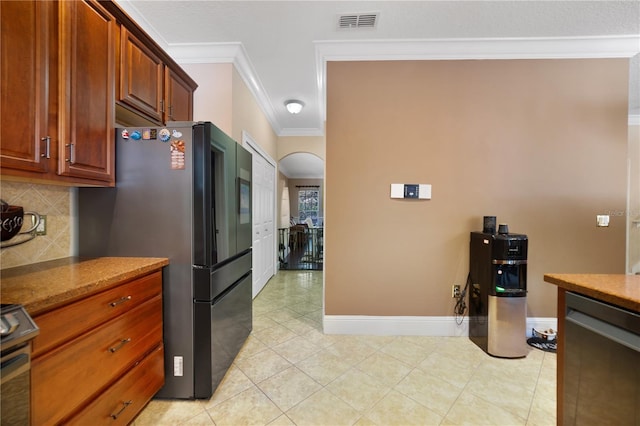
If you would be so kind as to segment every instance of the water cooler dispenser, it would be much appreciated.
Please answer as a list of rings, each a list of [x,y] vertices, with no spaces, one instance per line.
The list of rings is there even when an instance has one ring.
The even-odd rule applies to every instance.
[[[472,232],[470,246],[470,280],[471,286],[469,298],[469,336],[472,341],[489,354],[496,357],[515,358],[527,356],[528,350],[526,339],[526,312],[527,252],[528,240],[526,235],[509,233],[505,225],[500,225],[500,232]]]

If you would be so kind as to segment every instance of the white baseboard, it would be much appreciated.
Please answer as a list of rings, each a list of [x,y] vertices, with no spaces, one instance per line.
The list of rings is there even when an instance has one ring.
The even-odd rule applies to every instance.
[[[407,335],[430,336],[468,336],[468,317],[463,318],[461,326],[457,324],[455,317],[397,316],[357,316],[325,315],[323,321],[324,333],[329,334],[370,335]]]
[[[421,316],[359,316],[325,315],[323,319],[324,334],[367,335],[405,335],[428,336],[468,336],[468,317],[464,317],[460,325],[458,324],[456,318],[452,316],[433,317]],[[551,328],[557,330],[557,318],[527,318],[526,329],[527,338],[531,336],[532,328],[543,330]]]

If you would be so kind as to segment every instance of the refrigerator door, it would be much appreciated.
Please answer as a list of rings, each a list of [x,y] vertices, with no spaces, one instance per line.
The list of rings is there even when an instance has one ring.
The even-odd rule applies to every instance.
[[[252,254],[250,250],[217,268],[206,268],[194,266],[193,271],[194,293],[194,300],[197,302],[207,302],[213,300],[218,297],[234,283],[251,270],[252,264]]]
[[[237,243],[236,253],[240,253],[252,247],[252,154],[243,147],[238,144],[237,151],[237,161],[236,166],[238,199],[239,204],[238,208]]]
[[[251,331],[252,325],[251,293],[252,277],[250,271],[212,303],[208,302],[195,302],[195,339],[197,343],[194,356],[196,374],[195,379],[195,398],[209,398],[218,386]]]
[[[221,264],[237,254],[237,237],[238,205],[236,189],[236,157],[237,143],[212,124],[207,122],[197,124],[194,128],[194,207],[193,211],[194,233],[194,253],[193,264],[207,268]]]

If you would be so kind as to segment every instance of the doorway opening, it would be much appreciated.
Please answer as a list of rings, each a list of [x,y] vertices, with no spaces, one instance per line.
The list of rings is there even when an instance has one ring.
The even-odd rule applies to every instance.
[[[280,221],[278,231],[278,252],[279,268],[285,270],[322,270],[324,253],[324,161],[312,153],[293,153],[280,160],[279,164],[280,170]]]

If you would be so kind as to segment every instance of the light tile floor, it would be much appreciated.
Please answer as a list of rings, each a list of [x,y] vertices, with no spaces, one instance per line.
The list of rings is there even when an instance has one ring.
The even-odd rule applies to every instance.
[[[465,337],[373,336],[326,335],[322,333],[322,271],[280,271],[254,300],[254,324],[252,333],[221,384],[210,400],[182,401],[152,400],[135,421],[134,426],[155,425],[357,425],[555,425],[555,397],[556,355],[532,348],[526,358],[510,360],[494,358],[486,354]]]

